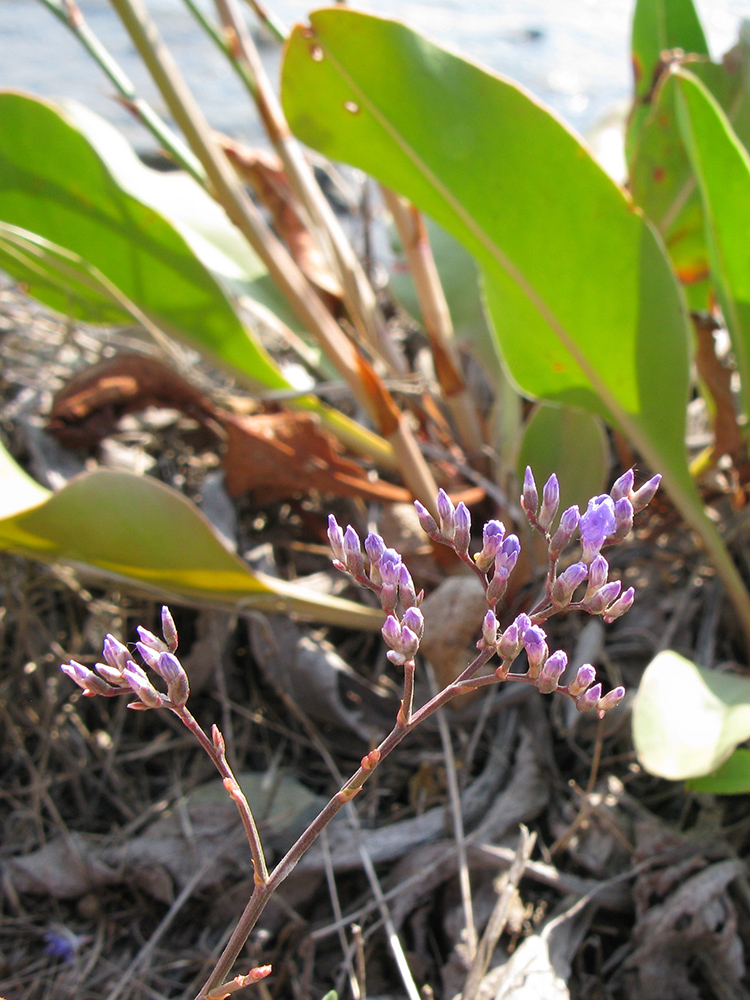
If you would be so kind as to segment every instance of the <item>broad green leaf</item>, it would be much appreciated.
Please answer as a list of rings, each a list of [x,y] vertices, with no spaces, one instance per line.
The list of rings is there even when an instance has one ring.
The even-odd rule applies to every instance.
[[[692,0],[637,0],[633,17],[631,55],[635,81],[635,102],[629,125],[627,143],[629,161],[632,144],[640,132],[643,120],[648,112],[650,100],[655,86],[662,53],[666,50],[682,49],[686,53],[708,56],[709,52],[705,34]]]
[[[19,93],[0,92],[0,220],[30,231],[74,252],[97,268],[164,331],[187,340],[261,385],[286,389],[289,385],[263,349],[252,338],[214,277],[195,255],[182,235],[157,210],[131,196],[120,187],[96,151],[65,115],[49,103]],[[30,292],[60,311],[69,305],[51,292],[46,282],[31,285]],[[72,313],[80,318],[100,321],[99,315]]]
[[[750,750],[742,748],[736,750],[722,765],[713,772],[703,777],[691,779],[687,783],[687,787],[693,792],[719,795],[750,794]]]
[[[340,7],[311,13],[311,27],[297,27],[288,41],[282,75],[282,99],[291,128],[301,139],[333,158],[352,163],[410,199],[473,253],[483,271],[486,300],[510,377],[525,394],[599,413],[621,429],[654,469],[663,473],[674,500],[705,541],[736,604],[750,621],[750,599],[719,537],[705,515],[686,465],[684,436],[688,381],[688,327],[684,302],[659,238],[622,190],[602,170],[582,144],[555,117],[516,86],[436,46],[402,24]]]
[[[525,467],[530,465],[538,484],[544,484],[553,472],[557,475],[560,485],[560,512],[575,504],[584,512],[588,499],[603,492],[611,462],[606,432],[601,420],[590,414],[567,407],[558,407],[541,404],[536,406],[524,429],[517,460],[518,481],[522,483]]]
[[[31,480],[17,465],[4,448],[0,447],[0,549],[47,561],[70,563],[152,592],[227,605],[295,612],[319,621],[375,631],[382,625],[382,614],[356,604],[294,586],[253,571],[223,545],[206,519],[192,502],[174,490],[151,479],[126,473],[102,470],[78,476],[54,495]]]
[[[165,217],[183,237],[190,248],[208,270],[228,284],[234,291],[246,294],[272,311],[288,325],[296,329],[299,325],[293,312],[256,254],[218,204],[192,177],[181,171],[158,171],[148,167],[140,160],[126,139],[109,123],[77,101],[63,101],[61,111],[87,140],[106,166],[112,178],[122,190]]]
[[[738,745],[750,737],[750,679],[737,675],[705,670],[669,649],[658,654],[645,670],[635,701],[633,711],[633,738],[641,765],[652,774],[673,780],[683,780],[709,774],[725,761]]]
[[[744,414],[750,416],[750,239],[750,158],[715,99],[697,78],[684,71],[677,71],[670,82],[674,90],[681,132],[700,188],[712,274],[731,339],[740,376]]]

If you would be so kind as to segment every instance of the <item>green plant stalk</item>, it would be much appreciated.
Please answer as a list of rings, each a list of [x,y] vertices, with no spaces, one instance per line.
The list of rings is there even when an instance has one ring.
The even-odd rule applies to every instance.
[[[404,359],[389,337],[371,285],[336,217],[319,186],[297,140],[292,136],[279,102],[266,74],[255,45],[238,8],[237,0],[215,0],[224,29],[234,45],[226,41],[219,44],[253,98],[269,138],[281,159],[291,184],[312,222],[310,228],[340,281],[348,310],[357,331],[371,351],[384,358],[393,373],[404,374],[405,368]]]
[[[144,125],[178,165],[188,172],[203,187],[206,183],[206,174],[197,158],[179,136],[166,124],[146,101],[138,96],[133,83],[88,25],[74,0],[40,0],[44,5],[72,32],[100,67],[115,87],[125,105]]]
[[[382,410],[369,388],[359,353],[325,308],[315,292],[284,247],[271,231],[241,185],[203,114],[183,80],[171,55],[163,43],[154,24],[141,0],[112,0],[113,5],[146,65],[170,110],[205,169],[214,195],[257,253],[303,323],[314,334],[325,351],[349,384],[356,399],[372,416],[395,451],[401,474],[413,495],[432,510],[437,490],[433,477],[403,416],[383,427]],[[388,395],[391,412],[398,412]]]
[[[262,4],[255,0],[246,0],[258,19],[264,26],[275,40],[282,45],[286,40],[288,33],[283,24]]]

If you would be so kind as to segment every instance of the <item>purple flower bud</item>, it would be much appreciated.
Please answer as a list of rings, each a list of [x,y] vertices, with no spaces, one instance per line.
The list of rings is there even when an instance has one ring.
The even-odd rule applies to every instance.
[[[398,586],[401,603],[404,609],[415,607],[418,603],[415,587],[410,573],[405,565],[402,562],[399,569],[399,581]]]
[[[164,701],[163,697],[152,685],[142,668],[131,660],[123,671],[123,677],[133,692],[144,706],[148,708],[158,708],[162,706]]]
[[[557,608],[563,609],[570,604],[574,591],[583,583],[589,571],[585,563],[577,562],[568,567],[563,573],[558,576],[551,588],[550,599]]]
[[[499,638],[497,646],[498,655],[504,660],[512,661],[516,659],[522,649],[521,633],[517,622],[513,622],[504,631]]]
[[[336,568],[344,570],[346,566],[346,554],[344,548],[344,538],[343,531],[332,514],[328,514],[328,522],[327,535],[334,558],[333,562]]]
[[[597,683],[581,694],[576,700],[576,706],[579,712],[584,712],[592,710],[596,708],[602,693],[602,685]]]
[[[548,547],[549,554],[551,559],[557,559],[562,552],[571,541],[577,529],[580,517],[579,507],[575,505],[566,509],[562,514],[558,528],[551,540]]]
[[[585,602],[590,598],[607,583],[609,570],[609,565],[605,557],[599,554],[592,561],[589,568],[589,582],[584,599]]]
[[[523,645],[526,651],[529,667],[528,675],[532,678],[538,677],[540,671],[549,654],[545,631],[538,626],[531,625],[523,634]]]
[[[127,647],[112,635],[106,634],[103,644],[103,657],[107,664],[120,671],[124,668],[131,655]]]
[[[401,641],[401,625],[398,620],[394,615],[388,615],[381,629],[381,633],[386,644],[393,649],[399,649]]]
[[[532,623],[530,617],[524,613],[520,613],[515,619],[515,623],[519,630],[521,637],[527,629],[531,627]]]
[[[524,473],[523,490],[521,501],[521,505],[531,523],[534,524],[538,507],[538,492],[531,468],[527,466]]]
[[[625,694],[625,688],[620,686],[613,689],[598,700],[596,707],[596,711],[599,718],[603,718],[605,714],[621,702]]]
[[[170,701],[176,707],[181,707],[185,705],[188,699],[190,692],[188,676],[179,660],[173,654],[163,653],[160,659],[158,672],[167,683],[167,693]]]
[[[440,489],[436,500],[438,514],[440,519],[440,531],[443,538],[448,541],[453,541],[455,534],[455,509],[452,502],[444,490]]]
[[[483,545],[481,551],[475,555],[474,559],[476,564],[481,571],[486,573],[488,571],[500,549],[505,536],[505,528],[501,521],[494,520],[490,520],[483,526]]]
[[[606,608],[603,617],[604,623],[611,623],[626,613],[632,606],[634,602],[635,593],[634,588],[630,587],[613,603]]]
[[[70,660],[68,664],[61,664],[62,671],[84,691],[84,695],[91,697],[95,695],[110,697],[120,693],[117,689],[112,687],[85,666],[74,660]]]
[[[403,626],[401,634],[401,644],[400,651],[406,659],[413,659],[419,648],[420,641],[419,637],[407,627]]]
[[[469,549],[471,526],[471,518],[469,510],[463,502],[459,502],[455,509],[454,520],[455,529],[454,544],[455,551],[459,554],[467,554]]]
[[[364,546],[366,552],[370,563],[370,580],[377,586],[381,584],[382,580],[379,565],[379,561],[386,549],[384,541],[377,533],[370,532],[365,539]]]
[[[541,694],[546,694],[550,693],[558,687],[559,681],[567,668],[568,658],[564,651],[558,650],[549,656],[545,662],[537,679],[537,687]]]
[[[596,678],[596,672],[594,667],[590,664],[584,664],[577,671],[575,677],[567,686],[567,690],[570,695],[577,698],[593,684]]]
[[[108,664],[96,663],[95,668],[98,674],[109,684],[116,688],[122,688],[124,683],[123,679],[122,672],[119,668],[110,666]]]
[[[394,614],[395,612],[398,600],[398,585],[385,583],[381,585],[379,596],[382,609],[388,614]]]
[[[158,672],[158,665],[159,657],[163,654],[148,646],[141,642],[136,642],[136,649],[146,665],[150,668]]]
[[[161,611],[162,634],[170,652],[174,653],[178,646],[178,636],[177,629],[172,614],[167,606],[162,606]]]
[[[659,486],[661,479],[661,475],[655,475],[644,484],[634,493],[630,497],[633,507],[635,513],[640,512],[653,498]]]
[[[174,654],[167,652],[160,655],[154,669],[157,674],[169,684],[185,674],[184,668],[178,659]]]
[[[507,588],[510,573],[505,567],[495,570],[492,578],[487,586],[485,595],[487,602],[490,607],[494,607],[504,595]]]
[[[537,524],[544,531],[548,533],[558,509],[560,500],[559,482],[556,475],[553,473],[546,483],[543,489],[542,504],[537,519]]]
[[[421,639],[424,632],[424,618],[422,612],[416,607],[411,607],[405,610],[402,620],[402,624],[416,634]]]
[[[478,648],[483,649],[495,648],[497,644],[498,621],[493,611],[491,609],[485,614],[482,625],[482,636],[480,640],[477,644]]]
[[[440,541],[441,537],[440,530],[435,520],[426,508],[418,501],[414,501],[421,527],[429,537],[436,541]]]
[[[397,551],[391,548],[386,548],[380,557],[379,562],[379,570],[381,578],[384,584],[393,585],[398,585],[400,573],[401,557]]]
[[[610,495],[615,503],[622,498],[629,498],[633,488],[634,482],[634,473],[632,467],[618,478],[610,491]]]
[[[588,502],[587,510],[580,518],[579,525],[582,548],[583,561],[587,563],[591,562],[599,552],[607,536],[613,534],[616,529],[614,503],[609,495],[604,494],[592,499]]]
[[[634,512],[632,504],[628,498],[620,498],[615,503],[615,514],[616,528],[614,533],[607,538],[608,544],[615,544],[625,539],[632,529]]]
[[[502,543],[500,550],[497,554],[495,560],[495,568],[497,572],[500,568],[505,568],[509,574],[515,566],[521,549],[520,543],[518,538],[514,533],[506,537]]]
[[[585,609],[589,614],[596,615],[602,614],[606,608],[616,600],[620,592],[622,586],[621,581],[612,581],[606,584],[589,598],[582,602]]]
[[[138,626],[137,629],[141,642],[146,646],[159,653],[168,651],[166,644],[160,639],[148,630],[141,626]]]
[[[359,536],[353,527],[349,525],[344,533],[344,548],[346,569],[350,574],[356,578],[360,578],[364,577],[364,563]]]

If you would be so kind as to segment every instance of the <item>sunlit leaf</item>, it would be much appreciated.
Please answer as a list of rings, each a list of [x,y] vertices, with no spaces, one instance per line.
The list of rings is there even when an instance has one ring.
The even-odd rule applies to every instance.
[[[656,655],[644,673],[633,708],[633,738],[640,762],[652,774],[674,780],[683,780],[709,774],[717,769],[741,743],[750,737],[750,679],[733,674],[703,669],[670,649]]]
[[[718,768],[706,776],[689,780],[686,786],[692,791],[698,793],[729,795],[750,793],[750,750],[743,748],[739,748]]]

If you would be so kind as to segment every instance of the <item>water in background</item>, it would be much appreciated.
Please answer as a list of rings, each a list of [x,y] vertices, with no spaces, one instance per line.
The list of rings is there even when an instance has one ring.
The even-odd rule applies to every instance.
[[[435,40],[521,83],[583,133],[630,93],[629,39],[633,0],[529,0],[504,4],[491,0],[370,0],[361,6],[375,13],[397,16]],[[137,149],[149,150],[153,141],[111,97],[112,87],[69,32],[38,0],[0,0],[0,87],[15,87],[48,97],[71,97],[82,101],[123,129]],[[212,124],[227,133],[253,141],[259,138],[247,100],[226,62],[203,35],[180,0],[149,0],[149,8]],[[162,106],[125,33],[105,0],[78,0],[88,22],[136,84],[138,90],[163,112]],[[750,0],[696,0],[714,57],[718,57],[736,41],[740,19],[750,16]],[[269,5],[288,26],[301,19],[314,4],[300,0],[269,0]],[[278,77],[279,49],[269,44],[262,51],[273,79]]]

